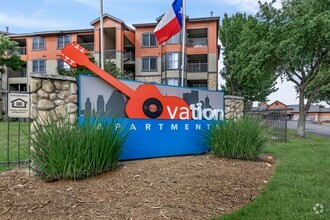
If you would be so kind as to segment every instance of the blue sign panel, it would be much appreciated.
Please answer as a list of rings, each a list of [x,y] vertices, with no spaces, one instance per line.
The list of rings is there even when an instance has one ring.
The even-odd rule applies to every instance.
[[[213,123],[223,120],[224,114],[223,110],[224,102],[223,92],[212,91],[161,85],[156,85],[157,87],[164,96],[176,96],[185,100],[190,107],[190,111],[192,116],[191,120],[165,119],[141,119],[127,118],[125,112],[125,106],[127,98],[108,84],[98,77],[87,75],[79,75],[79,122],[84,120],[85,115],[97,115],[103,118],[117,118],[117,129],[124,129],[129,132],[127,139],[124,145],[120,160],[130,160],[134,159],[181,155],[201,154],[206,152],[210,149],[208,149],[205,136]],[[129,81],[124,80],[124,83],[134,90],[137,89],[143,82]],[[174,118],[177,113],[177,109],[163,108],[169,111],[169,115]]]

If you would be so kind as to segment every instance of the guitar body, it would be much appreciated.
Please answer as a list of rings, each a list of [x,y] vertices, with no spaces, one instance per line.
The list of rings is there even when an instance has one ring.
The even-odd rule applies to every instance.
[[[191,116],[188,104],[182,99],[178,97],[172,96],[163,96],[155,85],[151,84],[143,84],[139,86],[135,92],[136,94],[129,99],[126,105],[125,109],[127,117],[132,118],[142,118],[173,119],[191,119]]]

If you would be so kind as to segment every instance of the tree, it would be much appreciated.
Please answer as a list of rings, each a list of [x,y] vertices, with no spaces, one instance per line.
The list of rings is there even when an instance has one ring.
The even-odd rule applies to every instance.
[[[294,83],[299,97],[299,117],[296,135],[303,137],[305,136],[305,122],[307,113],[311,105],[318,97],[322,95],[322,91],[329,91],[330,79],[330,1],[326,0],[289,0],[283,2],[282,9],[277,9],[273,7],[274,1],[271,3],[260,4],[260,10],[257,17],[260,21],[268,26],[268,35],[267,39],[269,43],[276,46],[267,53],[273,57],[276,64],[276,73]],[[264,63],[263,65],[272,65],[274,63]]]
[[[315,102],[318,102],[316,103],[323,101],[327,103],[329,106],[330,104],[330,85],[326,86],[321,87],[318,93],[315,98]]]
[[[248,102],[257,101],[262,102],[266,101],[268,95],[275,91],[275,84],[276,76],[273,71],[274,67],[272,64],[271,66],[261,65],[273,59],[268,53],[273,46],[266,40],[268,28],[268,26],[258,21],[258,19],[252,16],[246,16],[246,14],[237,13],[229,18],[226,13],[222,21],[222,25],[219,30],[219,37],[221,42],[224,47],[224,64],[225,68],[220,72],[221,76],[227,81],[223,88],[227,94],[244,96],[246,104]]]
[[[10,40],[8,36],[1,34],[0,35],[0,74],[4,73],[4,66],[8,67],[15,71],[17,71],[21,70],[23,65],[25,62],[21,60],[19,54],[15,53],[11,54],[13,55],[8,55],[7,52],[10,51],[16,51],[17,49],[17,42],[13,41]]]

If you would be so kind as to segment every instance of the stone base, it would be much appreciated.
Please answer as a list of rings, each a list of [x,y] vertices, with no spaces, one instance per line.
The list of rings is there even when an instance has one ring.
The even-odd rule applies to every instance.
[[[233,96],[225,96],[225,119],[238,119],[242,117],[243,117],[244,105],[244,99],[243,97]]]
[[[161,84],[161,76],[137,76],[139,77],[135,77],[136,82],[137,81],[140,81],[148,83],[154,83]]]

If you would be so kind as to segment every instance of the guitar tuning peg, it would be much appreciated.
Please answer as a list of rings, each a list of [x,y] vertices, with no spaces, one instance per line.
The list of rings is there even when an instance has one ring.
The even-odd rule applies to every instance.
[[[88,52],[85,48],[81,47],[79,48],[81,48],[80,51],[81,52],[85,54],[86,56],[88,53]]]
[[[74,68],[78,67],[77,66],[77,64],[72,60],[71,59],[69,65]]]

